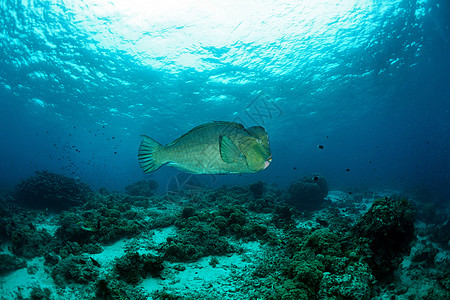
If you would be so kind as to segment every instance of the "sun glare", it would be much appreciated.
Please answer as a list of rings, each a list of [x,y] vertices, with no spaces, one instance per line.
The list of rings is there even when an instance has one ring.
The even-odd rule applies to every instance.
[[[295,42],[300,39],[321,37],[321,39],[334,38],[336,27],[354,26],[359,13],[363,15],[374,8],[371,0],[321,0],[317,1],[263,0],[233,0],[229,1],[213,0],[166,0],[162,1],[148,0],[90,0],[88,1],[69,1],[65,4],[73,13],[77,23],[81,25],[91,34],[92,38],[107,48],[117,48],[138,56],[144,64],[160,65],[166,67],[169,62],[173,66],[202,68],[211,67],[201,60],[201,51],[208,49],[234,48],[238,45],[252,45],[252,47],[264,47],[269,44]]]

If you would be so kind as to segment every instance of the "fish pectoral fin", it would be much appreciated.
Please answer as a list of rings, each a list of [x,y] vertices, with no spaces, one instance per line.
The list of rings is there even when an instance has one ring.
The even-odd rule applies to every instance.
[[[233,163],[238,161],[241,160],[243,155],[239,149],[228,136],[220,136],[219,139],[219,143],[220,153],[222,160],[226,163]]]

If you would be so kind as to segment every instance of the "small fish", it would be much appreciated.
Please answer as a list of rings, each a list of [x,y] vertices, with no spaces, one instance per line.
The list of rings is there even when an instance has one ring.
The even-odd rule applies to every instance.
[[[94,266],[101,267],[100,263],[96,260],[91,257],[90,256],[91,262],[92,262]]]
[[[270,164],[272,159],[269,144],[268,134],[263,127],[257,126],[245,128],[241,123],[218,121],[197,126],[174,141],[164,146],[147,136],[143,135],[143,139],[138,152],[138,158],[140,166],[145,173],[150,173],[155,171],[166,164],[192,174],[230,174],[253,173],[266,169]]]

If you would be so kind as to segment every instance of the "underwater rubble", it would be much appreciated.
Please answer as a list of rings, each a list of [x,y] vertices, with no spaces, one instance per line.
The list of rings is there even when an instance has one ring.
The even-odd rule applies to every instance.
[[[431,207],[406,194],[363,191],[359,192],[329,191],[326,179],[317,173],[295,181],[286,189],[259,181],[246,186],[226,186],[215,188],[179,189],[168,196],[156,194],[157,181],[139,181],[127,187],[125,193],[111,192],[105,189],[94,192],[77,180],[44,171],[17,185],[16,190],[0,195],[0,265],[1,299],[302,299],[450,299],[449,229],[448,207]]]

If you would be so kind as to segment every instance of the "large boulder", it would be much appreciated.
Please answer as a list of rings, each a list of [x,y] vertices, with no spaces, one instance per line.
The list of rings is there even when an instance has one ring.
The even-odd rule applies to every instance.
[[[311,175],[303,178],[292,183],[289,189],[289,193],[288,204],[293,206],[300,210],[314,211],[320,209],[324,203],[324,199],[328,193],[328,188],[327,183],[324,177],[320,175],[316,174]]]

